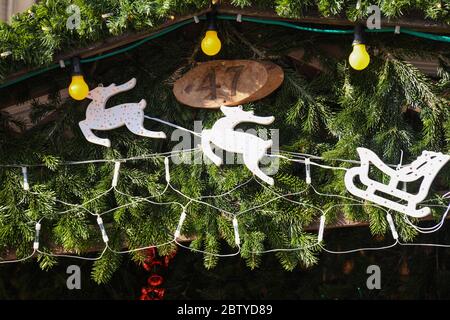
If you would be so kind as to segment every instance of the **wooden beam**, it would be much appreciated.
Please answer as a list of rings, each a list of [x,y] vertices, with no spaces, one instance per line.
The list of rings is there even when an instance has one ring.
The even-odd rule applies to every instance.
[[[224,1],[217,10],[223,14],[242,14],[243,16],[247,16],[272,19],[300,23],[307,23],[323,25],[331,25],[345,27],[351,27],[355,25],[355,22],[349,20],[345,17],[341,16],[322,17],[317,10],[312,9],[305,11],[303,16],[300,18],[282,18],[273,9],[266,9],[250,7],[238,8],[230,4],[229,1]],[[406,18],[381,18],[381,27],[393,27],[398,26],[402,27],[430,33],[450,34],[450,25],[440,22],[434,21],[429,19],[425,19],[415,12]]]

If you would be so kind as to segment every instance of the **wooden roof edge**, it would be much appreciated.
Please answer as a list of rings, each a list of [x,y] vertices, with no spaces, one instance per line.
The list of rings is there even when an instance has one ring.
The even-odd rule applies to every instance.
[[[266,18],[301,23],[306,23],[326,25],[330,25],[350,27],[355,25],[355,21],[348,20],[346,17],[340,16],[334,16],[324,17],[316,10],[311,10],[305,13],[302,17],[296,18],[283,17],[278,15],[274,10],[251,8],[237,8],[229,4],[225,3],[218,9],[219,13],[228,14],[240,14],[244,16],[249,16],[261,18]],[[442,34],[450,34],[450,25],[445,23],[423,18],[417,15],[414,15],[410,18],[391,18],[381,17],[381,27],[393,27],[398,26],[424,32]]]
[[[335,229],[339,228],[358,227],[365,227],[369,226],[369,222],[367,221],[352,221],[347,219],[343,213],[342,213],[338,215],[336,219],[333,219],[333,222],[330,224],[326,224],[325,229]],[[319,230],[320,222],[319,220],[316,220],[309,225],[304,228],[305,231],[315,231]],[[432,215],[428,215],[428,216],[418,219],[422,222],[428,221],[432,221],[433,220],[433,216]],[[450,216],[447,216],[445,220],[450,219]]]
[[[191,19],[195,16],[200,16],[212,10],[208,8],[192,14],[179,16],[169,20],[150,31],[140,32],[134,33],[128,32],[118,36],[109,37],[104,40],[94,43],[88,46],[76,49],[70,52],[66,52],[58,55],[54,58],[53,63],[57,63],[61,60],[66,60],[76,56],[83,58],[88,58],[135,42],[141,40],[177,23]],[[306,15],[300,18],[286,18],[278,16],[274,10],[247,8],[236,8],[230,4],[224,3],[218,9],[218,14],[225,14],[249,16],[254,17],[301,23],[343,26],[354,26],[354,22],[342,17],[322,17],[318,13],[314,14]],[[450,25],[430,20],[417,18],[411,19],[388,19],[382,18],[381,23],[382,27],[390,27],[399,26],[425,32],[450,34]],[[12,74],[5,79],[4,83],[14,80],[27,73],[38,70],[42,67],[37,68],[27,68]]]

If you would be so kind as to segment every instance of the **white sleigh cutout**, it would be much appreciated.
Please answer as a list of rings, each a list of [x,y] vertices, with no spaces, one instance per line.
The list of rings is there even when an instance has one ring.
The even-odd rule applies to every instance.
[[[361,160],[361,166],[352,168],[347,171],[345,175],[345,185],[348,191],[356,196],[370,201],[382,206],[405,214],[412,217],[420,218],[429,215],[431,211],[429,207],[424,207],[420,209],[416,208],[417,204],[424,200],[427,196],[431,185],[438,172],[449,161],[450,156],[435,152],[425,151],[412,163],[397,170],[391,168],[381,161],[377,155],[371,150],[364,148],[356,148]],[[388,184],[381,183],[369,178],[370,162],[385,174],[389,176],[390,180]],[[398,188],[400,183],[406,183],[416,181],[423,177],[418,194],[413,194]],[[391,195],[399,199],[408,202],[405,204],[399,203],[375,194],[376,191],[380,191],[386,194]],[[354,179],[358,175],[360,182],[368,188],[363,190],[354,185]]]
[[[267,117],[254,116],[253,111],[243,111],[242,106],[234,107],[221,106],[221,110],[225,116],[216,121],[211,129],[203,129],[201,136],[201,145],[204,155],[209,158],[212,162],[218,166],[222,164],[223,160],[212,151],[211,143],[225,151],[243,154],[243,160],[248,169],[263,181],[271,185],[274,185],[274,180],[263,172],[259,167],[260,160],[266,155],[267,151],[272,145],[272,140],[265,140],[249,133],[240,132],[234,130],[235,126],[243,122],[255,123],[265,125],[271,124],[275,119],[273,116]]]

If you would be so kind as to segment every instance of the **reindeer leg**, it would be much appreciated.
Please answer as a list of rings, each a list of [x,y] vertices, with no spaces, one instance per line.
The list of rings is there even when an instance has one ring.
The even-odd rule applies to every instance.
[[[151,131],[146,129],[142,126],[137,127],[133,126],[128,126],[127,124],[127,128],[132,132],[137,135],[138,135],[151,138],[159,138],[164,139],[166,138],[166,134],[165,133],[160,131],[160,132]]]
[[[244,153],[243,156],[244,163],[251,172],[252,172],[258,177],[265,182],[270,185],[274,185],[274,179],[270,177],[265,174],[259,167],[259,161],[263,157],[259,158],[253,153]]]
[[[134,114],[136,118],[127,119],[125,123],[126,127],[133,133],[137,135],[143,136],[151,138],[161,138],[165,140],[166,136],[164,132],[158,132],[152,131],[145,129],[143,125],[144,119],[144,114],[142,110],[140,109],[136,110],[132,110],[136,113]],[[143,104],[145,109],[145,100],[144,100],[139,104],[139,108],[142,108],[142,104]]]
[[[222,163],[222,159],[213,152],[210,144],[211,142],[209,138],[209,136],[208,131],[204,130],[203,131],[201,137],[201,147],[203,152],[205,156],[211,160],[211,161],[219,167]]]
[[[110,147],[111,143],[109,139],[106,139],[100,138],[94,135],[94,134],[89,126],[88,121],[84,120],[79,123],[80,128],[82,132],[85,137],[89,142],[105,146],[106,147]]]

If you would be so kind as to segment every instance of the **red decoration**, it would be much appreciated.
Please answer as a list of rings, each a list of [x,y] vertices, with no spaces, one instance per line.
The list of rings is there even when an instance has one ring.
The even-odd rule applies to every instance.
[[[156,269],[163,267],[167,268],[170,262],[176,255],[176,251],[171,254],[160,259],[157,258],[157,253],[155,248],[151,248],[146,251],[147,256],[144,261],[143,266],[145,270],[152,273],[147,280],[147,286],[141,289],[141,293],[140,300],[163,300],[165,293],[165,289],[160,287],[164,283],[164,278],[160,274],[156,273]]]
[[[155,287],[159,286],[163,283],[163,279],[160,275],[156,274],[154,274],[150,276],[147,281],[149,285]]]

